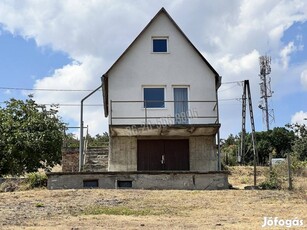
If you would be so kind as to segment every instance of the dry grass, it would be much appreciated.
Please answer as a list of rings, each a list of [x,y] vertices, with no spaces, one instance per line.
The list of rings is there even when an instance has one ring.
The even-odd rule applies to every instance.
[[[305,225],[307,224],[306,193],[306,178],[301,178],[296,182],[301,184],[301,188],[291,192],[286,190],[274,191],[266,190],[228,190],[214,191],[144,190],[103,190],[99,189],[87,190],[36,190],[7,193],[0,193],[0,229],[104,229],[260,229],[263,222],[263,217],[278,217],[282,219],[292,219],[296,217],[304,220]],[[236,187],[241,187],[245,185],[252,185],[253,176],[250,172],[250,168],[239,168],[231,169],[230,182]],[[259,171],[259,181],[262,175]]]
[[[231,174],[229,177],[229,183],[233,185],[235,188],[244,189],[245,186],[253,185],[254,181],[254,168],[251,166],[236,166],[234,167],[229,167],[229,172],[230,170]],[[303,173],[302,172],[301,176],[293,176],[293,183],[294,191],[297,192],[305,193],[306,195],[307,187],[307,179],[306,181],[307,175]],[[269,173],[269,167],[257,166],[256,170],[257,172],[256,176],[257,184],[264,182]],[[284,174],[280,177],[284,178],[283,185],[282,183],[282,188],[286,190],[288,188],[289,184],[288,183],[287,172],[285,169],[284,171],[279,173]]]
[[[229,183],[233,185],[234,187],[242,189],[246,186],[251,185],[253,185],[254,181],[254,168],[251,166],[237,166],[233,167],[229,167],[229,171],[231,172],[231,176],[229,178]],[[267,167],[263,167],[257,166],[256,171],[257,169],[256,179],[257,177],[257,185],[265,180],[265,174],[267,170]]]

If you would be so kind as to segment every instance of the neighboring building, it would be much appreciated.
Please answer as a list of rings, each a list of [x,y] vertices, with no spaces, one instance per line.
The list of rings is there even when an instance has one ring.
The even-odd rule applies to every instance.
[[[217,91],[221,83],[221,77],[190,41],[166,11],[163,7],[120,57],[102,77],[105,116],[109,118],[109,128],[110,142],[108,171],[162,171],[166,170],[181,171],[193,171],[206,172],[218,170],[218,160],[217,137],[220,126],[219,120]]]

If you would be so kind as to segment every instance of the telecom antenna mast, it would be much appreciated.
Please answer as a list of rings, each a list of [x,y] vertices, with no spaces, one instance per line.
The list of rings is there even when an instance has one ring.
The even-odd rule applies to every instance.
[[[266,56],[262,56],[259,58],[260,66],[260,76],[259,74],[261,81],[260,85],[261,95],[261,99],[262,99],[259,105],[259,107],[262,111],[263,123],[266,127],[266,130],[269,131],[270,129],[270,123],[274,121],[274,110],[269,108],[268,99],[273,96],[272,95],[271,84],[271,79],[269,75],[271,72],[271,65],[270,67],[271,61],[271,57],[264,55]],[[272,173],[272,152],[270,152],[269,154],[269,158],[270,176]]]
[[[261,56],[259,59],[260,69],[260,73],[259,75],[261,80],[260,84],[261,96],[261,100],[258,107],[262,110],[263,123],[266,127],[266,131],[270,130],[270,125],[274,120],[274,110],[270,108],[269,107],[268,99],[272,96],[273,92],[271,89],[271,78],[269,75],[271,72],[271,57],[264,55],[266,56]]]

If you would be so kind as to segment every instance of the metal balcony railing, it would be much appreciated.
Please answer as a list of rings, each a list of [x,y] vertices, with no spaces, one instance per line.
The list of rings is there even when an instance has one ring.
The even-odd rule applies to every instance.
[[[218,118],[218,114],[217,101],[165,101],[118,101],[110,100],[110,125],[121,124],[123,125],[136,124],[154,125],[164,123],[168,125],[181,124],[216,124],[219,122]],[[161,106],[159,107],[151,107],[147,105],[153,105],[153,104]]]

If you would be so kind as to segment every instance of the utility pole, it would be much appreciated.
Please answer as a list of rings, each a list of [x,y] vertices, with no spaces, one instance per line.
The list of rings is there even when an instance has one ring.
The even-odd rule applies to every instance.
[[[256,180],[256,168],[258,156],[257,155],[256,147],[255,128],[253,110],[252,105],[251,92],[249,82],[249,80],[245,80],[244,82],[242,100],[242,123],[241,142],[241,153],[240,151],[241,156],[241,160],[244,164],[245,148],[245,143],[246,123],[246,101],[248,98],[249,109],[250,119],[252,132],[251,133],[252,137],[253,153],[254,176],[254,185],[255,187],[257,183]]]
[[[262,111],[263,123],[266,127],[266,131],[270,131],[270,123],[274,121],[274,110],[269,107],[268,99],[272,96],[273,92],[271,89],[271,79],[269,75],[271,72],[271,57],[264,55],[266,56],[262,56],[259,58],[260,70],[260,74],[259,74],[261,82],[260,81],[261,101],[258,106]],[[270,151],[269,158],[270,172],[272,172],[272,154]]]

